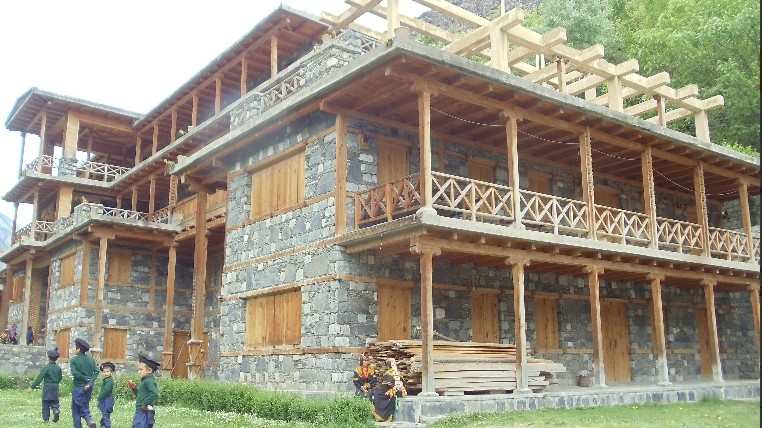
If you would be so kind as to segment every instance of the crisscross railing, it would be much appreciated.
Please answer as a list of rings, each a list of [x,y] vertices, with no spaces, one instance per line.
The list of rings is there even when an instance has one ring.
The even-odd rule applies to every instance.
[[[43,155],[35,159],[24,167],[20,176],[26,175],[29,172],[40,172],[41,168],[46,167],[52,169],[56,167],[55,162],[55,157],[47,155]]]
[[[758,237],[752,237],[752,259],[758,263],[760,262],[760,238]]]
[[[77,166],[77,172],[79,176],[83,175],[87,178],[100,181],[109,182],[116,180],[120,176],[130,171],[130,168],[124,167],[89,161],[80,161]]]
[[[389,221],[400,216],[409,214],[421,206],[421,190],[419,174],[416,173],[395,181],[377,186],[355,195],[355,219],[358,227],[373,224],[384,220]]]
[[[749,260],[748,245],[748,236],[743,232],[721,229],[709,227],[709,248],[711,255],[732,260]]]
[[[11,244],[15,243],[24,238],[28,238],[34,241],[38,241],[39,242],[44,241],[54,234],[56,229],[56,222],[38,221],[33,222],[26,226],[20,229],[13,235]]]
[[[600,205],[596,205],[595,216],[595,229],[597,234],[609,238],[613,238],[622,243],[637,244],[649,243],[651,239],[649,228],[649,220],[648,216],[644,214]]]
[[[556,234],[560,232],[569,232],[577,234],[585,233],[588,229],[586,217],[587,209],[585,202],[524,190],[520,190],[520,197],[521,223],[549,228]]]
[[[681,253],[690,253],[704,249],[702,243],[703,239],[701,226],[697,224],[659,217],[657,217],[657,226],[658,248],[674,251]]]
[[[433,172],[432,177],[432,206],[436,209],[475,221],[495,220],[500,221],[513,221],[512,194],[509,187],[437,172]]]

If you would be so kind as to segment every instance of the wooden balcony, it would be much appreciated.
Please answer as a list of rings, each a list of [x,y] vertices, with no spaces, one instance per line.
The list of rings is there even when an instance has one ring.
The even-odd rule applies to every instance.
[[[21,176],[29,175],[31,173],[36,173],[55,176],[75,176],[79,178],[92,180],[102,182],[111,182],[115,180],[120,176],[128,172],[130,168],[83,160],[75,160],[72,158],[64,158],[44,155],[26,165],[22,171]],[[71,159],[71,168],[63,167],[62,159]]]
[[[584,202],[521,189],[518,193],[520,198],[519,209],[519,222],[526,228],[556,235],[571,235],[626,245],[652,248],[684,254],[700,255],[708,253],[713,258],[737,261],[760,263],[760,239],[756,237],[749,238],[746,233],[710,227],[706,240],[701,225],[657,216],[655,228],[651,229],[650,218],[645,214],[600,205],[596,205],[593,214],[593,230],[589,231],[587,206]],[[432,176],[433,207],[439,215],[457,218],[465,221],[490,223],[508,226],[517,224],[513,206],[513,193],[511,187],[435,172]],[[355,227],[359,229],[414,214],[423,204],[419,174],[413,174],[396,181],[380,185],[358,193],[355,197]]]

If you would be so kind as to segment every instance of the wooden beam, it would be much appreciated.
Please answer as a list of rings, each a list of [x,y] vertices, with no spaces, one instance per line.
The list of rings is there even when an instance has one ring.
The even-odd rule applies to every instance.
[[[164,349],[163,353],[162,364],[164,370],[172,370],[169,368],[173,367],[173,337],[174,315],[175,272],[176,268],[176,256],[177,244],[173,243],[169,248],[168,255],[167,278],[166,292],[164,338],[163,345]]]
[[[433,257],[441,254],[441,249],[434,247],[421,244],[417,238],[411,238],[411,252],[421,255],[419,264],[421,281],[420,293],[421,291],[421,340],[422,348],[421,353],[422,391],[420,396],[434,396],[438,395],[435,391],[433,359],[433,307],[432,284]]]
[[[276,35],[272,35],[270,41],[270,61],[271,77],[277,76],[278,72],[278,39]]]
[[[504,261],[511,266],[512,271],[513,289],[514,311],[514,322],[516,353],[516,374],[517,386],[513,393],[532,393],[529,387],[528,370],[524,370],[528,362],[527,357],[526,322],[524,276],[525,266],[529,265],[529,259],[509,258]]]
[[[337,22],[334,23],[327,31],[328,33],[339,32],[348,26],[348,25],[380,3],[382,0],[370,0],[362,7],[351,7],[338,16]]]
[[[760,287],[759,283],[750,285],[749,288],[750,298],[754,327],[756,335],[757,354],[758,360],[760,357],[760,291]]]
[[[656,347],[657,367],[657,381],[659,385],[666,386],[672,385],[669,381],[669,372],[666,354],[666,347],[665,330],[663,313],[662,290],[661,282],[665,277],[660,274],[651,274],[646,277],[651,281],[652,300],[651,303],[651,308],[653,315],[654,324],[652,328],[655,340]]]
[[[717,282],[709,280],[702,280],[701,283],[704,288],[704,293],[706,308],[708,327],[710,353],[712,365],[712,374],[714,382],[722,382],[723,380],[721,357],[720,356],[715,304],[714,293],[714,287]]]
[[[699,161],[693,171],[695,199],[697,219],[698,223],[701,227],[702,234],[701,238],[702,252],[703,256],[710,256],[709,241],[709,231],[708,214],[704,173],[704,161]]]
[[[597,266],[587,266],[584,270],[588,275],[588,279],[590,294],[590,301],[592,326],[593,356],[593,367],[594,365],[593,382],[596,387],[606,387],[606,381],[603,349],[602,326],[600,308],[599,275],[603,273],[603,269]]]

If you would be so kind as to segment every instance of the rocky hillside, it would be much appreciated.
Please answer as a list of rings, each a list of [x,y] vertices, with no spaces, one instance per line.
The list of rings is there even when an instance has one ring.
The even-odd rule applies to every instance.
[[[447,0],[451,3],[485,18],[489,19],[493,19],[498,16],[500,7],[500,0]],[[454,21],[438,12],[432,11],[424,13],[420,18],[426,21],[442,28],[448,28],[452,32],[459,32],[468,29],[462,23]],[[505,0],[505,10],[508,11],[516,7],[520,7],[527,11],[535,9],[541,2],[541,0]]]

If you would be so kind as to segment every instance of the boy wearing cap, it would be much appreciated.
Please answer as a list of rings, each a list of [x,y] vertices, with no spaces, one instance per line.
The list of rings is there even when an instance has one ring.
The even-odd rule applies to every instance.
[[[53,423],[58,422],[60,410],[59,405],[59,384],[62,379],[62,372],[56,361],[60,355],[57,346],[53,349],[47,351],[49,362],[41,371],[32,383],[29,390],[36,389],[42,381],[43,382],[42,399],[42,417],[44,422],[48,422],[51,409],[53,412]]]
[[[82,428],[81,419],[84,419],[89,428],[96,428],[96,425],[91,416],[89,406],[94,382],[98,375],[99,371],[93,358],[85,353],[91,348],[88,343],[80,338],[74,340],[75,346],[75,355],[70,361],[70,369],[73,379],[72,402],[72,415],[74,428]]]
[[[110,362],[105,362],[100,365],[100,369],[104,377],[98,398],[97,407],[101,411],[102,417],[100,421],[100,426],[104,428],[111,428],[111,424],[110,417],[114,407],[114,400],[113,391],[114,381],[111,374],[116,370],[114,364]]]
[[[152,428],[154,425],[154,413],[153,406],[158,398],[158,388],[153,374],[159,367],[159,363],[141,355],[139,361],[138,370],[138,374],[141,379],[139,386],[131,381],[127,382],[129,386],[136,395],[136,411],[133,419],[132,428]]]

